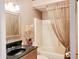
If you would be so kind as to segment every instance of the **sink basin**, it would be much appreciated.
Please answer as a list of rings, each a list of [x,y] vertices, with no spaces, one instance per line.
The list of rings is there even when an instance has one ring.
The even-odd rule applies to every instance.
[[[15,49],[7,53],[8,56],[19,55],[23,53],[26,49],[22,48],[18,49]]]

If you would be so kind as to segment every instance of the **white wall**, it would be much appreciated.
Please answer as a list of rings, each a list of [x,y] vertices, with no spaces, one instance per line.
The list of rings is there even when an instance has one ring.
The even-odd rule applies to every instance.
[[[32,25],[34,22],[33,18],[32,5],[32,1],[30,0],[20,0],[20,4],[21,12],[20,17],[21,15],[21,27],[22,39],[25,39],[23,38],[24,32],[26,28],[25,28],[27,24],[28,25]],[[27,44],[25,42],[27,41],[23,40],[24,44]]]
[[[22,31],[25,27],[25,25],[29,25],[33,24],[33,16],[32,12],[33,14],[32,9],[32,1],[30,0],[21,0],[19,1],[20,5],[20,12],[21,14],[20,15],[21,19],[20,17],[21,21],[21,27],[23,28]]]
[[[6,29],[5,25],[5,21],[4,10],[4,0],[0,0],[0,59],[6,59],[6,34],[5,30],[6,32],[5,27]]]

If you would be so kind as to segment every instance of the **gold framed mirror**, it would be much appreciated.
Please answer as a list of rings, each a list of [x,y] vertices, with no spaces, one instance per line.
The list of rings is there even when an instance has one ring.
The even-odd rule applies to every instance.
[[[20,18],[19,14],[8,12],[5,13],[6,21],[6,36],[7,38],[12,37],[20,36]]]

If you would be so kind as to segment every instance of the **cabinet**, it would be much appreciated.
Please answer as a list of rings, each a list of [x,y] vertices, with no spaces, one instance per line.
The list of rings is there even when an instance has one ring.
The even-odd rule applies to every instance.
[[[37,49],[34,50],[30,52],[24,56],[19,59],[37,59]]]

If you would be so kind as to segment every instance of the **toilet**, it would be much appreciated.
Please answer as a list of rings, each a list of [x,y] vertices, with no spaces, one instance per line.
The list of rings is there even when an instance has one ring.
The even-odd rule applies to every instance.
[[[47,59],[49,58],[43,55],[39,54],[38,56],[37,54],[37,59]]]

